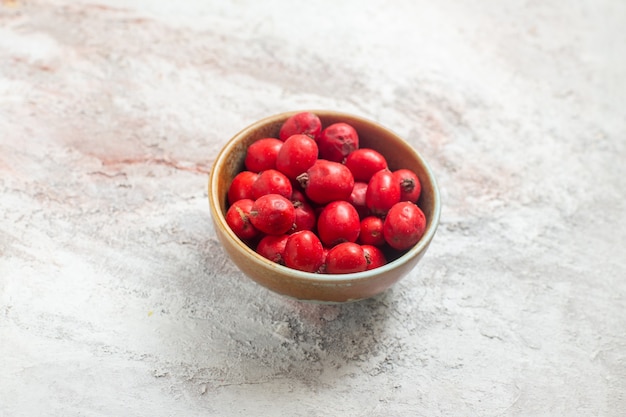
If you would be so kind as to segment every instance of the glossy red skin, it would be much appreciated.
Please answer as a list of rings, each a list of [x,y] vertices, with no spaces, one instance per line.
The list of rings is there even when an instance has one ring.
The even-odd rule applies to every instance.
[[[354,187],[349,199],[348,200],[356,209],[361,219],[366,217],[371,214],[370,210],[366,207],[366,199],[367,183],[355,181]]]
[[[322,123],[318,116],[310,112],[301,112],[289,117],[283,124],[279,132],[279,139],[284,141],[294,134],[303,134],[317,140],[322,130]]]
[[[279,235],[287,233],[293,227],[295,220],[295,209],[291,201],[278,194],[267,194],[255,200],[250,213],[250,221],[255,228],[264,233],[274,235]]]
[[[293,191],[293,188],[291,182],[284,174],[277,170],[273,169],[269,169],[258,174],[258,177],[252,186],[251,192],[254,200],[268,194],[278,194],[286,198],[290,199]]]
[[[318,147],[316,142],[308,136],[300,134],[295,134],[286,139],[276,158],[276,169],[285,174],[288,178],[293,179],[307,170],[314,164],[318,156]]]
[[[426,219],[424,214],[420,208],[415,204],[411,202],[399,202],[392,207],[388,212],[383,225],[383,234],[386,242],[393,248],[399,250],[403,250],[408,249],[415,245],[421,238],[425,230],[426,224]]]
[[[317,220],[317,216],[314,208],[309,204],[305,201],[296,201],[292,200],[294,207],[296,216],[294,224],[294,228],[289,232],[292,233],[303,230],[314,230],[316,226]]]
[[[243,240],[249,240],[255,238],[260,234],[258,229],[251,224],[250,215],[254,202],[250,199],[240,199],[233,203],[229,208],[225,216],[225,219],[227,223],[236,236]]]
[[[382,266],[387,263],[386,257],[381,249],[375,246],[371,245],[361,245],[366,257],[367,262],[367,266],[366,270],[374,269]]]
[[[361,272],[367,270],[367,260],[365,256],[365,253],[361,245],[351,242],[343,242],[329,249],[326,259],[324,271],[330,274],[339,274]]]
[[[334,201],[325,206],[319,215],[317,223],[317,229],[318,235],[323,244],[329,247],[336,245],[343,242],[356,242],[360,232],[360,223],[357,211],[349,202],[343,201]]]
[[[307,230],[303,230],[290,235],[286,242],[285,249],[283,255],[285,266],[295,269],[307,272],[318,272],[324,261],[324,249],[321,242],[315,233]]]
[[[298,202],[302,202],[309,203],[309,202],[306,196],[303,191],[301,191],[298,189],[294,188],[292,192],[291,201],[294,203]]]
[[[366,195],[366,205],[375,215],[384,216],[391,207],[400,201],[401,192],[399,184],[391,171],[386,169],[377,172],[373,175],[368,184]]]
[[[229,204],[232,204],[237,201],[243,199],[254,199],[252,191],[252,187],[254,183],[258,178],[258,174],[250,171],[242,171],[235,176],[229,187],[227,194],[227,199]]]
[[[408,201],[416,203],[419,199],[421,192],[421,184],[418,176],[412,171],[408,169],[400,169],[392,172],[397,182],[399,182],[401,190],[401,194],[400,201]]]
[[[284,264],[284,252],[287,240],[290,235],[283,234],[285,235],[266,235],[259,241],[257,245],[256,252],[267,259],[280,264]]]
[[[360,225],[359,242],[362,244],[377,246],[381,246],[385,244],[385,240],[383,234],[383,221],[380,217],[374,216],[369,216],[361,219]]]
[[[368,148],[361,148],[353,151],[346,157],[345,164],[351,171],[356,181],[364,182],[367,183],[375,173],[388,167],[387,162],[384,156],[375,150]]]
[[[343,162],[349,154],[359,148],[359,139],[357,131],[350,125],[346,123],[340,122],[327,126],[322,132],[317,142],[319,147],[320,158],[336,162]]]
[[[306,196],[315,203],[320,204],[324,204],[338,200],[348,200],[352,192],[354,185],[354,179],[349,169],[340,163],[322,159],[318,159],[306,172],[298,176],[298,180],[305,191]]]
[[[270,169],[276,169],[276,160],[283,143],[282,141],[275,138],[263,138],[253,143],[248,147],[244,163],[247,170],[254,172],[259,172]]]

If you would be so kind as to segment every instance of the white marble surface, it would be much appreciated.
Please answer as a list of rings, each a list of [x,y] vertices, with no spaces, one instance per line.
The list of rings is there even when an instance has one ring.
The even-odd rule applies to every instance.
[[[0,17],[0,417],[19,416],[624,416],[626,411],[626,168],[626,2],[621,0],[543,1],[250,1],[1,0]],[[440,229],[425,259],[408,277],[378,298],[334,307],[303,304],[272,294],[245,278],[225,257],[212,228],[206,193],[207,173],[219,148],[242,127],[273,113],[303,108],[330,108],[374,119],[403,135],[428,159],[439,180],[444,202]]]

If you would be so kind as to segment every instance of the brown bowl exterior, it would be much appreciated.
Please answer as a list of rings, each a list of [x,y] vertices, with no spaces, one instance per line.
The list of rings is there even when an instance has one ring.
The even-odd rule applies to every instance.
[[[234,234],[226,224],[225,215],[227,208],[227,190],[235,175],[244,169],[244,159],[248,146],[257,140],[267,137],[278,137],[278,132],[286,118],[300,111],[283,113],[260,120],[239,132],[227,143],[215,160],[209,178],[209,201],[212,218],[218,238],[234,263],[249,277],[261,285],[277,293],[301,300],[335,303],[360,300],[374,296],[386,290],[415,267],[426,251],[433,238],[439,222],[440,210],[440,196],[434,176],[424,159],[407,143],[393,132],[374,122],[350,114],[324,110],[309,110],[319,116],[324,127],[337,122],[345,122],[357,129],[361,148],[372,148],[384,155],[391,169],[407,168],[413,170],[421,180],[422,192],[418,204],[425,214],[427,221],[425,233],[419,242],[400,257],[379,268],[364,272],[337,275],[308,273],[291,269],[268,260],[257,254]]]

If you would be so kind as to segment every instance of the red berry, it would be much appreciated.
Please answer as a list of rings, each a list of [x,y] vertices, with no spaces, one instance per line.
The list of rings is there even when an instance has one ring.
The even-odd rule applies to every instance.
[[[277,156],[283,144],[283,142],[275,138],[263,138],[253,143],[248,147],[244,163],[247,170],[255,172],[259,172],[270,169],[275,169]]]
[[[369,182],[370,178],[377,172],[383,169],[387,168],[387,162],[384,156],[375,150],[368,148],[361,148],[353,151],[346,157],[345,164],[351,171],[356,181]]]
[[[386,241],[392,248],[400,250],[405,250],[415,245],[420,239],[425,231],[426,223],[425,215],[417,205],[411,202],[399,202],[392,207],[388,212],[383,224],[383,234]]]
[[[419,199],[421,192],[421,184],[419,179],[415,172],[408,169],[400,169],[393,172],[393,174],[396,180],[400,184],[401,194],[400,201],[410,201],[416,203]]]
[[[359,243],[376,246],[381,246],[385,244],[385,240],[383,234],[383,221],[381,218],[374,216],[369,216],[361,220],[360,224]]]
[[[278,194],[267,194],[258,198],[254,203],[250,212],[250,220],[253,226],[262,232],[268,234],[277,235],[284,234],[293,227],[295,219],[295,210],[292,203],[284,197]]]
[[[349,199],[354,186],[354,179],[348,168],[343,164],[322,159],[318,159],[306,172],[298,176],[297,180],[304,189],[307,197],[314,202],[318,204],[325,204],[332,201]]]
[[[262,256],[276,263],[284,264],[284,252],[287,240],[290,235],[266,235],[261,239],[257,245],[256,252]]]
[[[232,204],[227,211],[225,218],[227,223],[236,236],[243,240],[252,239],[259,235],[258,229],[253,226],[250,219],[250,215],[254,202],[249,199],[240,199]]]
[[[319,138],[322,128],[322,123],[318,116],[310,112],[300,112],[289,117],[283,124],[279,132],[279,139],[284,141],[294,134],[303,134],[315,139]]]
[[[342,242],[355,242],[359,236],[360,228],[360,224],[358,214],[356,210],[349,202],[343,201],[334,201],[325,206],[319,215],[317,225],[318,234],[324,245],[331,247]]]
[[[316,142],[308,136],[300,134],[296,134],[289,137],[284,143],[278,154],[276,161],[276,169],[283,173],[290,179],[294,179],[299,175],[303,173],[313,165],[317,159],[318,155],[318,147]]]
[[[375,269],[386,264],[387,262],[386,258],[382,250],[376,246],[370,245],[362,245],[363,250],[367,261],[367,270]]]
[[[320,154],[320,158],[336,162],[342,162],[350,153],[359,148],[359,139],[357,131],[350,125],[346,123],[341,122],[330,125],[323,130],[318,141],[319,150]]]
[[[368,184],[366,195],[366,205],[373,213],[380,216],[384,216],[393,205],[400,201],[401,192],[399,184],[391,171],[386,169],[377,172],[373,175]]]
[[[326,259],[325,266],[325,272],[331,274],[339,274],[361,272],[366,270],[367,266],[367,260],[363,248],[358,244],[351,242],[343,242],[329,249]]]
[[[293,188],[289,179],[282,173],[274,169],[269,169],[258,174],[258,177],[252,186],[252,194],[254,201],[264,195],[271,194],[278,194],[286,198],[290,198],[292,194]]]
[[[324,260],[324,248],[318,237],[312,231],[304,230],[290,235],[286,242],[283,258],[285,263],[285,266],[307,272],[317,272],[323,264]]]
[[[367,217],[370,213],[370,212],[366,205],[366,199],[367,183],[361,182],[355,182],[352,192],[348,201],[354,206],[358,213],[360,218]]]
[[[307,198],[303,192],[297,189],[293,189],[291,197],[291,201],[294,203],[299,202],[304,202],[308,204],[309,202]]]
[[[229,204],[232,204],[238,200],[243,199],[254,199],[252,191],[252,187],[254,183],[258,177],[258,174],[250,171],[242,171],[235,176],[230,185],[227,193],[227,197]]]
[[[296,216],[294,224],[294,228],[289,232],[291,233],[303,230],[312,230],[315,228],[317,220],[317,216],[314,208],[310,204],[305,201],[292,200],[292,203],[294,206]]]

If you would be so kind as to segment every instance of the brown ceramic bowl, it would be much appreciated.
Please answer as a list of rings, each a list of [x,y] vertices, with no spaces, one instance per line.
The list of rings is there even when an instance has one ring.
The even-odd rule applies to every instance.
[[[223,148],[214,162],[209,179],[208,192],[211,213],[217,235],[231,259],[246,275],[261,285],[277,293],[301,300],[336,303],[360,300],[374,296],[386,290],[414,268],[425,253],[437,229],[440,213],[440,195],[433,175],[425,160],[407,143],[391,131],[376,123],[353,115],[323,110],[310,110],[320,117],[324,127],[336,122],[345,122],[351,124],[359,134],[360,147],[368,147],[377,150],[386,157],[390,169],[408,168],[417,173],[422,185],[422,192],[418,204],[426,216],[427,222],[425,233],[419,242],[412,248],[399,254],[391,254],[392,260],[384,266],[364,272],[337,275],[309,273],[291,269],[268,260],[257,254],[231,231],[225,220],[227,208],[227,190],[234,176],[244,169],[244,159],[247,147],[256,140],[266,137],[276,137],[283,122],[295,112],[288,112],[268,117],[254,123],[236,134]]]

